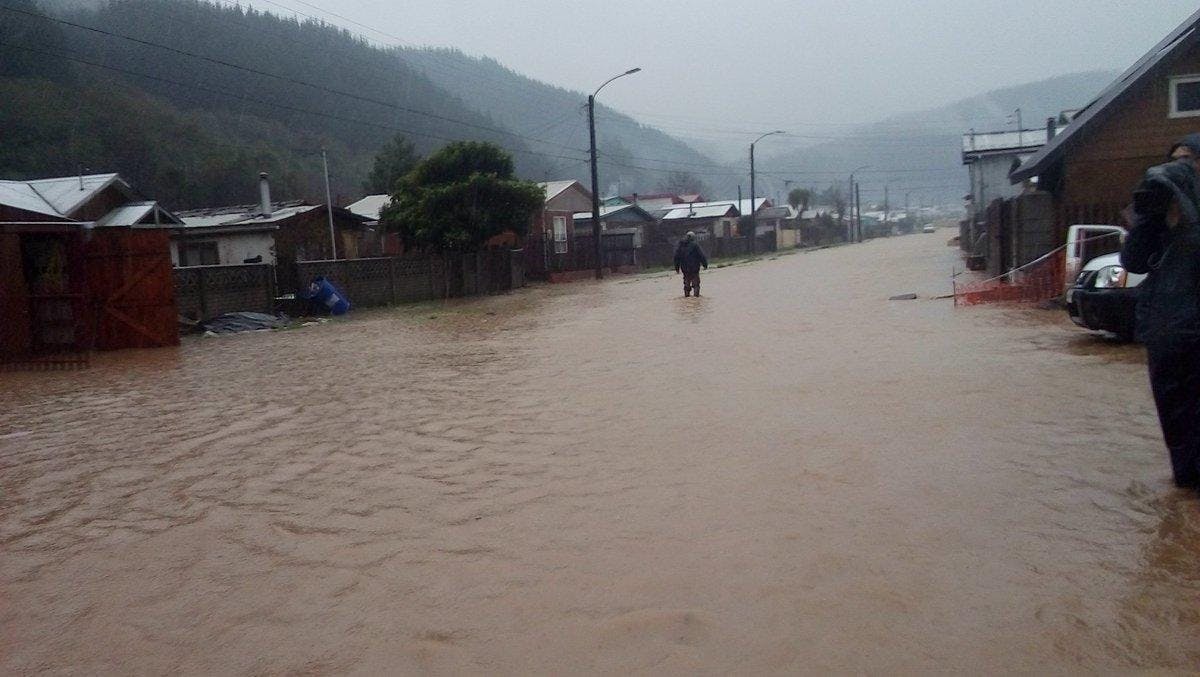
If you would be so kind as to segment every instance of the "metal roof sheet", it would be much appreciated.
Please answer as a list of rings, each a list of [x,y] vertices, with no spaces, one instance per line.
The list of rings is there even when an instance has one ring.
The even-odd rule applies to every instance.
[[[40,195],[24,181],[0,181],[0,204],[24,211],[58,217],[64,216],[58,212]]]
[[[722,203],[713,205],[705,205],[697,204],[690,207],[686,205],[681,206],[668,212],[663,216],[663,220],[674,220],[694,218],[717,218],[728,215],[730,211],[735,209],[732,203]]]
[[[724,205],[733,206],[738,210],[740,214],[748,214],[750,211],[751,201],[747,198],[740,200],[720,200],[703,202],[687,203],[679,203],[679,207],[689,206],[696,207],[707,207]],[[764,205],[768,202],[768,198],[759,197],[754,200],[754,206],[755,210],[762,209]]]
[[[48,204],[61,215],[68,216],[102,190],[120,179],[116,173],[51,178],[26,182]]]
[[[544,190],[547,202],[552,199],[575,184],[579,184],[581,189],[587,192],[579,181],[575,180],[559,180],[561,181],[542,182],[537,184]]]
[[[360,216],[366,217],[372,220],[379,220],[381,211],[384,206],[390,202],[391,196],[387,194],[378,194],[376,195],[369,195],[347,206],[346,209]]]
[[[647,219],[653,219],[654,217],[640,206],[631,204],[611,204],[600,206],[600,217],[603,218],[610,215],[627,210],[635,210],[645,215]],[[573,214],[574,220],[591,220],[592,216],[592,212],[578,212]]]
[[[177,213],[186,228],[225,225],[257,224],[272,223],[322,207],[321,205],[312,205],[299,201],[272,203],[272,214],[264,215],[258,213],[259,205],[238,205],[225,207],[190,210]]]
[[[107,214],[96,222],[96,226],[131,226],[140,222],[156,208],[155,201],[130,203],[117,208]]]

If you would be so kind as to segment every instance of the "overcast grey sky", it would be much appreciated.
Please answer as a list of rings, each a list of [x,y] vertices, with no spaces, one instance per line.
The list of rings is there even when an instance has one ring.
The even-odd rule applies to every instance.
[[[873,121],[895,113],[923,109],[1000,87],[1082,70],[1123,69],[1197,8],[1196,0],[934,0],[922,1],[870,0],[731,0],[563,2],[546,0],[473,1],[437,0],[250,0],[257,7],[281,13],[284,5],[312,15],[323,8],[391,35],[377,34],[333,16],[329,20],[380,42],[450,46],[470,54],[490,56],[521,73],[552,84],[589,92],[612,75],[639,65],[644,71],[605,88],[600,100],[645,122],[661,125],[733,124],[764,127]]]

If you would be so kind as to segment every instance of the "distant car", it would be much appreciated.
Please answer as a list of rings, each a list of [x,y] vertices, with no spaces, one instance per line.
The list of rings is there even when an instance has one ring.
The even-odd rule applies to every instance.
[[[937,229],[932,225],[927,225],[922,228],[922,233],[935,233]]]
[[[1139,285],[1146,276],[1130,273],[1120,265],[1119,254],[1114,252],[1093,257],[1084,264],[1064,295],[1068,314],[1075,324],[1091,330],[1111,332],[1123,340],[1132,341],[1134,336],[1135,308]],[[1113,234],[1120,240],[1125,234],[1125,230],[1114,226],[1073,226],[1068,237],[1068,271],[1077,266],[1084,254],[1087,242],[1106,242],[1111,249]]]

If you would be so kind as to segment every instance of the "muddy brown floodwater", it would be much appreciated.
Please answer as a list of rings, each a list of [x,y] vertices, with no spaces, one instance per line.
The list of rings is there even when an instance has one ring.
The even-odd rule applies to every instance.
[[[1200,667],[1200,502],[1171,488],[1139,348],[1113,344],[1075,329],[1060,312],[982,307],[959,309],[940,299],[957,256],[942,231],[709,271],[702,299],[682,299],[678,276],[648,276],[536,288],[484,300],[357,313],[346,321],[282,332],[187,340],[180,349],[103,354],[82,373],[0,374],[0,673],[141,674],[653,673],[998,672],[1185,670]],[[920,301],[886,301],[909,291]]]

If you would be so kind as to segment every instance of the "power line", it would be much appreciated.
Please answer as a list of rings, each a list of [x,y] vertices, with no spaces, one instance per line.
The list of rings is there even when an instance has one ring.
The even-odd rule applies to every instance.
[[[498,128],[476,124],[453,118],[415,109],[389,102],[335,89],[288,76],[276,74],[160,44],[44,15],[15,8],[0,6],[0,10],[12,12],[115,38],[126,40],[141,45],[164,50],[169,52],[257,75],[276,79],[330,93],[340,96],[411,113],[417,115],[491,132],[511,136],[532,142],[555,146],[578,152],[585,150],[527,136]]]
[[[293,112],[392,131],[450,142],[462,140],[454,138],[367,121],[329,113],[324,113],[230,92],[193,83],[186,83],[171,79],[95,62],[59,52],[47,51],[16,44],[0,42],[32,53],[59,58],[80,64],[137,77],[153,80],[186,88],[199,90]],[[520,153],[547,158],[567,160],[579,163],[587,161],[576,157],[553,154],[517,148],[508,148],[509,152]]]

